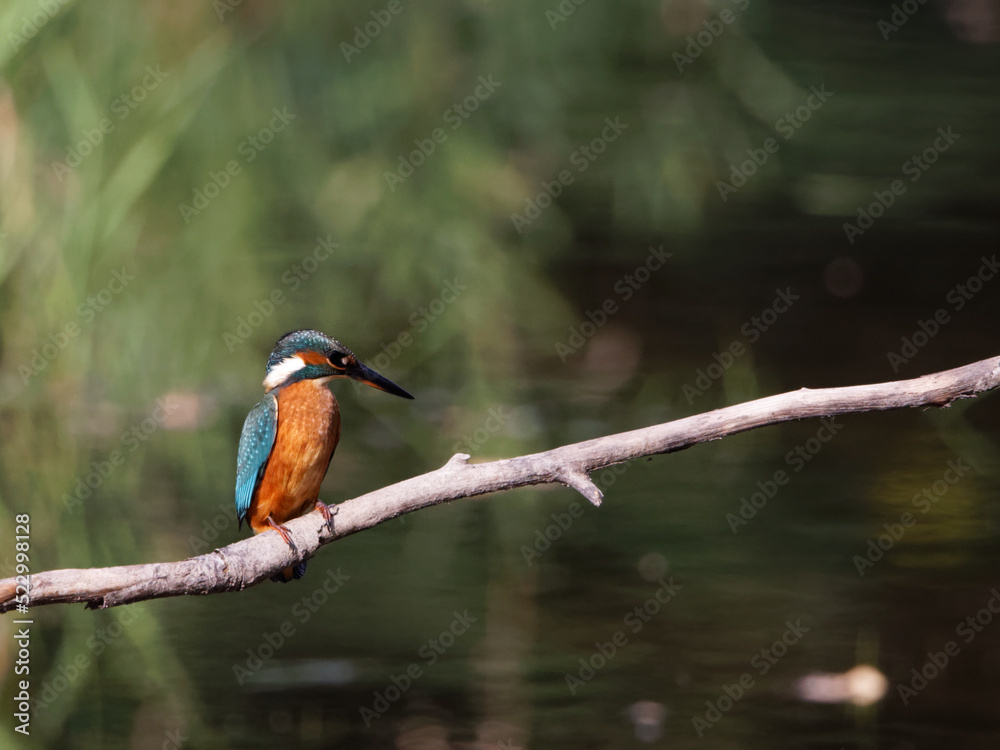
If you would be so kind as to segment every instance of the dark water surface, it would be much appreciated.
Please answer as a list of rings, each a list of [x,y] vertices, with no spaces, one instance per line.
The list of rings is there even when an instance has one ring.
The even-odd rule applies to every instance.
[[[984,400],[954,411],[862,415],[779,426],[595,474],[607,497],[599,510],[566,489],[526,490],[434,508],[343,540],[318,554],[302,582],[260,586],[240,594],[144,603],[103,655],[95,654],[86,689],[77,692],[68,727],[84,746],[126,730],[114,722],[122,703],[143,711],[142,689],[116,669],[142,668],[153,689],[177,697],[177,730],[192,736],[189,746],[290,747],[607,746],[734,747],[987,747],[998,721],[995,692],[1000,643],[1000,601],[995,576],[996,476],[966,435],[972,418],[995,419],[993,402]],[[96,615],[78,610],[40,615],[74,623],[83,639],[95,621],[115,623],[125,612]],[[855,681],[836,703],[816,702],[816,691],[839,691],[850,669]],[[149,638],[159,650],[121,662],[112,652],[145,652]]]

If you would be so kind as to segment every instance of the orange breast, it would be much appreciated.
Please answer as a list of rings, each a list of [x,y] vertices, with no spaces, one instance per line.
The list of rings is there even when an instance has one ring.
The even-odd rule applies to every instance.
[[[334,396],[325,385],[315,380],[304,380],[282,388],[278,394],[278,416],[276,436],[264,475],[250,505],[248,516],[251,527],[257,534],[268,529],[267,517],[280,525],[313,509],[318,496],[319,490],[340,436],[340,419],[339,406]]]

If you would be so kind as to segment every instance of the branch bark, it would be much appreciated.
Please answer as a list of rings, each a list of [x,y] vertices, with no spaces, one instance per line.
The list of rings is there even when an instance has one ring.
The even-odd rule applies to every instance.
[[[338,504],[333,533],[326,529],[320,513],[312,513],[286,524],[300,554],[295,555],[276,533],[267,532],[203,555],[179,561],[104,568],[54,570],[30,575],[30,606],[85,601],[90,608],[105,608],[156,598],[237,591],[269,578],[278,571],[314,555],[321,546],[410,512],[449,501],[538,484],[560,483],[573,488],[597,506],[604,496],[588,475],[595,470],[641,457],[678,451],[694,445],[760,427],[799,419],[923,406],[945,407],[955,400],[997,388],[1000,383],[1000,356],[953,369],[908,380],[869,385],[811,390],[805,388],[661,424],[560,447],[545,452],[472,465],[467,454],[456,454],[442,468]],[[16,608],[15,578],[0,580],[0,613]]]

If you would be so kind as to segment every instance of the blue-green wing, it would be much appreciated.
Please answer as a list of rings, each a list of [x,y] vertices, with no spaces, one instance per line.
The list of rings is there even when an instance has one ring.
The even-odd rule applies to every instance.
[[[277,401],[274,395],[269,394],[251,410],[246,418],[239,443],[235,497],[237,516],[241,524],[248,512],[254,492],[262,477],[275,440],[277,421]]]

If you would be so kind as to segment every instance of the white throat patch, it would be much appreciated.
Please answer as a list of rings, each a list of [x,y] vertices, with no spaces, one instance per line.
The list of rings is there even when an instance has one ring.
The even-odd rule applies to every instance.
[[[305,367],[307,365],[299,356],[293,355],[284,359],[276,365],[268,372],[266,377],[263,382],[264,388],[269,391],[283,384],[292,374]]]

